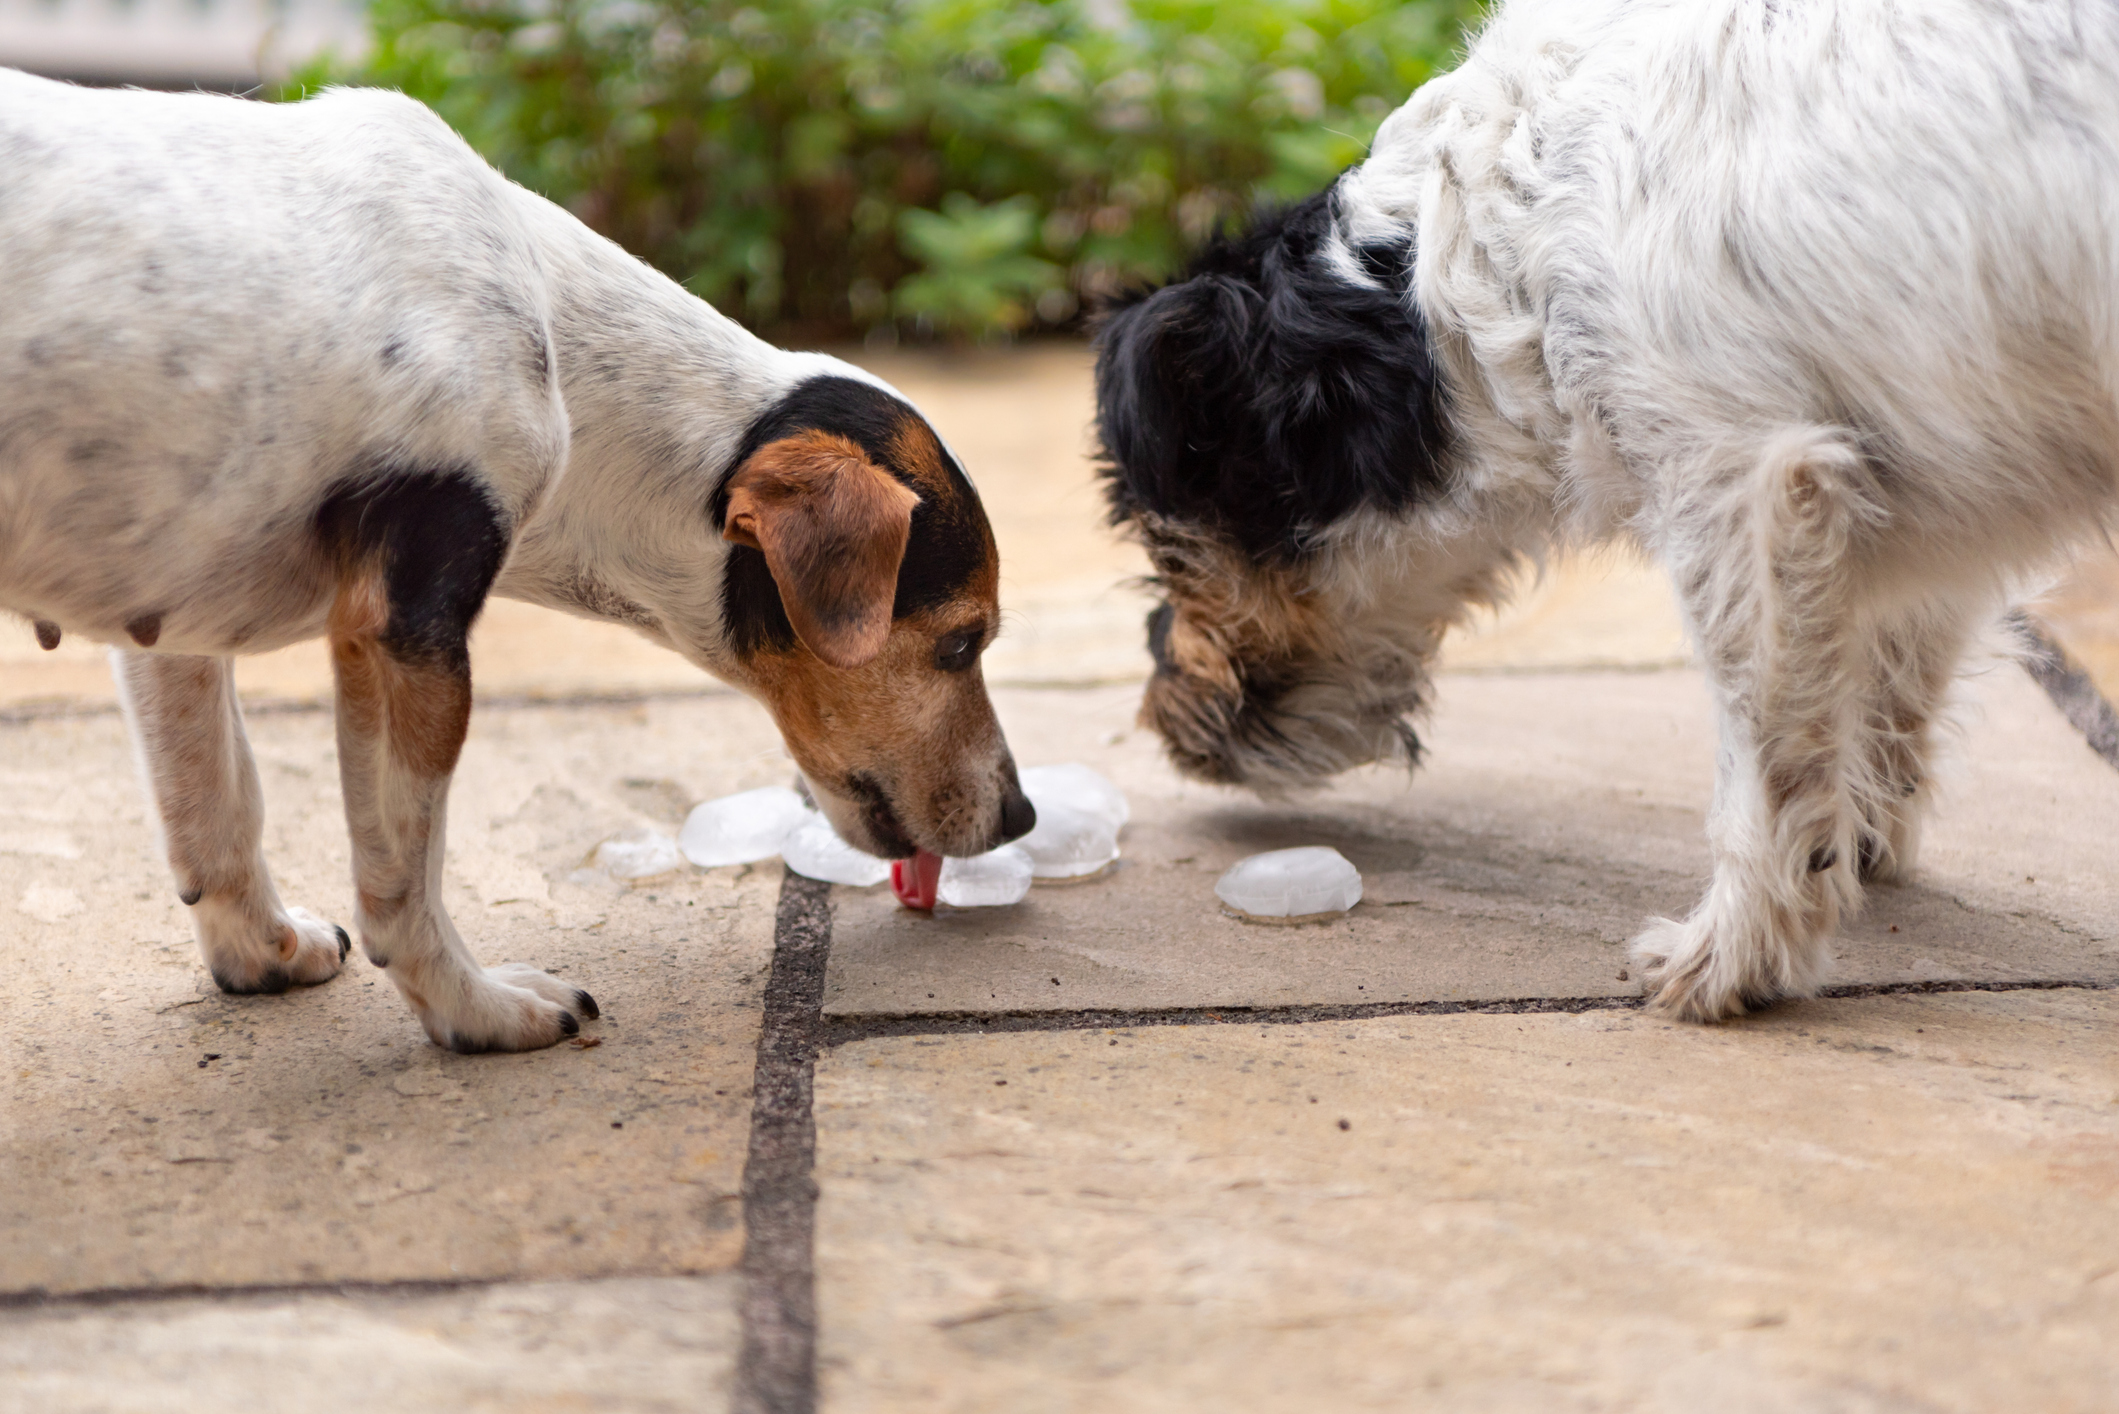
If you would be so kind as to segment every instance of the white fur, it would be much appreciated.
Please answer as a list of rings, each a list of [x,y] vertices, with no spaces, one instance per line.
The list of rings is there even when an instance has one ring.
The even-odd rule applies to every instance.
[[[214,974],[234,989],[322,981],[341,965],[336,930],[278,900],[261,853],[262,806],[225,660],[323,634],[338,587],[313,531],[323,487],[399,466],[454,469],[479,480],[504,516],[512,549],[492,592],[631,625],[717,675],[730,676],[734,657],[720,618],[725,543],[705,513],[711,486],[755,418],[794,386],[821,373],[878,381],[841,361],[770,347],[544,200],[505,181],[423,106],[393,93],[347,89],[285,107],[214,96],[80,90],[0,68],[0,607],[124,649],[115,665],[170,857]],[[420,776],[341,712],[341,761],[362,897],[396,904],[361,918],[363,946],[390,971],[436,1040],[468,1049],[518,1049],[558,1040],[575,989],[525,967],[480,969],[438,901],[447,777]],[[152,654],[133,648],[127,625],[159,615]]]
[[[1425,647],[1480,570],[1568,543],[1629,538],[1669,566],[1717,699],[1724,747],[1712,820],[1715,883],[1689,920],[1655,922],[1636,944],[1667,1007],[1707,1020],[1818,986],[1837,919],[1859,899],[1858,840],[1867,833],[1878,877],[1910,869],[1928,791],[1925,758],[1937,704],[1971,632],[2002,606],[2013,583],[2108,524],[2119,488],[2119,7],[2052,0],[1517,0],[1501,7],[1457,70],[1426,85],[1381,127],[1370,158],[1340,184],[1342,233],[1354,246],[1416,234],[1414,297],[1428,325],[1450,400],[1459,463],[1452,495],[1405,518],[1358,517],[1340,528],[1319,580],[1374,634]]]

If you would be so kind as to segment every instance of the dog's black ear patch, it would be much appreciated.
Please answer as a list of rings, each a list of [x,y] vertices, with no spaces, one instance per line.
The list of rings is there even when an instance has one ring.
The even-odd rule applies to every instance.
[[[1364,281],[1328,263],[1335,197],[1329,190],[1294,207],[1266,213],[1246,232],[1211,241],[1175,283],[1130,297],[1109,311],[1098,338],[1097,395],[1107,494],[1116,523],[1144,513],[1221,532],[1254,555],[1295,558],[1314,546],[1318,533],[1359,508],[1398,511],[1432,497],[1443,488],[1446,431],[1424,324],[1410,298],[1411,242],[1354,249]]]
[[[725,562],[722,595],[723,618],[733,647],[746,658],[762,651],[791,652],[798,640],[763,552],[744,545],[729,545]]]
[[[814,430],[845,438],[859,446],[867,458],[922,497],[915,509],[893,601],[893,619],[946,603],[983,574],[992,572],[992,538],[984,510],[970,481],[912,407],[873,384],[838,375],[820,375],[794,387],[750,427],[709,500],[707,515],[716,535],[726,526],[729,475],[768,442]],[[735,544],[726,556],[722,594],[724,621],[733,647],[746,656],[764,649],[787,651],[798,641],[762,552]]]

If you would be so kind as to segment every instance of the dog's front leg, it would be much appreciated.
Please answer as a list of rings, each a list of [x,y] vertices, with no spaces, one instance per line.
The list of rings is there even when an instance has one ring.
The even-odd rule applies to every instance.
[[[1658,918],[1633,944],[1657,1006],[1690,1020],[1717,1021],[1773,1000],[1814,994],[1829,963],[1829,943],[1842,913],[1858,905],[1868,779],[1876,772],[1865,727],[1874,712],[1876,646],[1858,604],[1860,534],[1882,519],[1864,493],[1861,461],[1848,440],[1828,429],[1798,429],[1767,442],[1752,466],[1702,490],[1698,503],[1679,509],[1672,559],[1680,593],[1715,689],[1721,729],[1716,791],[1708,831],[1716,868],[1708,894],[1683,923]]]
[[[469,724],[471,684],[465,641],[469,616],[428,616],[417,634],[392,630],[392,617],[413,618],[404,606],[390,604],[381,574],[362,573],[342,588],[331,611],[330,638],[338,688],[337,727],[341,774],[353,852],[360,939],[371,961],[389,975],[436,1043],[460,1052],[511,1051],[546,1047],[580,1030],[576,1013],[594,1019],[599,1009],[589,994],[525,964],[483,968],[472,956],[442,907],[446,794]]]
[[[350,946],[345,931],[307,911],[282,905],[262,854],[263,800],[233,684],[231,659],[115,651],[112,667],[147,785],[159,813],[164,843],[180,896],[188,907],[209,970],[222,990],[232,993],[277,993],[292,985],[324,982],[338,973]]]

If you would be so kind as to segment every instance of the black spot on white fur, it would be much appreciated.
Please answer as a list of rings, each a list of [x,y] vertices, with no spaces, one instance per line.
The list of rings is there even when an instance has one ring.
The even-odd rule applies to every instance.
[[[1408,296],[1413,254],[1408,241],[1353,251],[1367,281],[1357,280],[1327,260],[1337,203],[1330,190],[1293,207],[1266,212],[1246,232],[1213,240],[1174,283],[1127,297],[1111,310],[1098,337],[1097,388],[1099,424],[1112,517],[1121,524],[1143,513],[1226,536],[1248,553],[1293,560],[1313,548],[1320,532],[1358,510],[1400,511],[1433,498],[1445,487],[1445,429],[1424,324]]]
[[[349,568],[373,558],[380,558],[390,619],[380,641],[386,650],[403,660],[424,662],[468,672],[467,635],[507,552],[508,538],[501,516],[478,481],[464,470],[383,470],[350,477],[330,487],[314,521],[319,540]]]

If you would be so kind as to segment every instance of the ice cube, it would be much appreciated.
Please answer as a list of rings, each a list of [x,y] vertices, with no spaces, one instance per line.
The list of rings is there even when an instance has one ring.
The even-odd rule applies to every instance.
[[[1035,802],[1038,811],[1036,827],[1014,845],[1030,856],[1035,877],[1059,879],[1084,877],[1104,868],[1119,856],[1115,828],[1105,817],[1094,815],[1062,801],[1051,799]]]
[[[1041,815],[1048,803],[1069,807],[1106,821],[1114,835],[1130,819],[1130,810],[1124,795],[1115,784],[1091,768],[1077,762],[1024,769],[1020,774],[1020,785]]]
[[[612,878],[627,881],[636,881],[659,877],[683,868],[685,860],[676,841],[654,829],[643,827],[598,844],[593,856],[593,867]]]
[[[780,854],[786,837],[811,812],[794,790],[783,787],[764,787],[706,802],[692,810],[676,841],[687,859],[704,868],[755,862]]]
[[[939,902],[956,907],[1006,906],[1019,902],[1030,890],[1033,871],[1032,857],[1017,845],[1006,845],[982,855],[968,858],[945,858],[937,892]]]
[[[858,850],[841,840],[821,812],[805,811],[802,819],[784,839],[780,850],[788,867],[800,874],[825,882],[863,887],[879,884],[889,877],[890,867],[887,861]]]
[[[1362,898],[1362,879],[1354,866],[1334,849],[1327,847],[1304,847],[1267,852],[1246,858],[1222,875],[1216,886],[1216,895],[1231,908],[1251,917],[1276,919],[1296,918],[1346,912]]]

